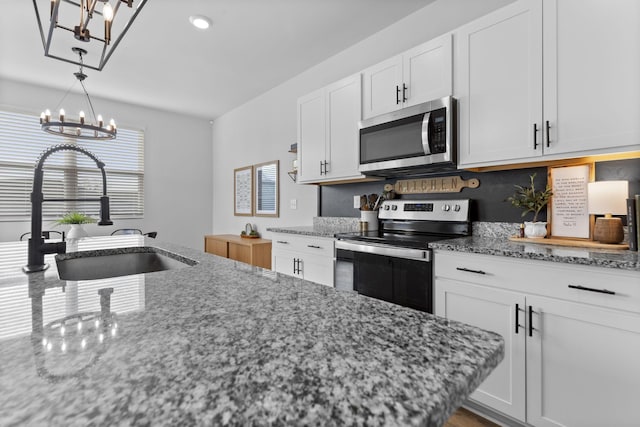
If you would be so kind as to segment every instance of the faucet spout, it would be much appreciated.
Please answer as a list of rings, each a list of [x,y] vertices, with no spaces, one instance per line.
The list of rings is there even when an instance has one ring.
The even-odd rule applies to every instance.
[[[109,205],[109,199],[107,195],[107,180],[103,162],[90,152],[79,146],[70,144],[63,144],[53,146],[43,152],[37,162],[34,172],[33,188],[31,195],[31,236],[28,242],[28,264],[22,268],[25,273],[43,271],[49,267],[44,261],[45,254],[66,252],[66,242],[50,243],[45,243],[42,234],[42,203],[50,201],[94,201],[100,203],[100,220],[97,225],[110,225],[114,223],[110,220]],[[98,199],[45,199],[42,193],[43,181],[43,164],[49,156],[57,151],[75,151],[83,154],[93,160],[101,171],[103,182],[103,195]]]

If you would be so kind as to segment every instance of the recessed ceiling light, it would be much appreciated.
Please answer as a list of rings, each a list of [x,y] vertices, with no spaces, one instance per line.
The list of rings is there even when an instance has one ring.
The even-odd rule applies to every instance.
[[[205,16],[199,15],[194,15],[189,17],[189,21],[190,21],[192,25],[199,29],[208,29],[211,25],[212,22],[211,19]]]

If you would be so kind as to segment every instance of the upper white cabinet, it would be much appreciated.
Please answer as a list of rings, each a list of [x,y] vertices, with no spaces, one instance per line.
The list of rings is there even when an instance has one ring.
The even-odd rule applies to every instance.
[[[313,183],[363,177],[358,171],[359,160],[358,153],[358,144],[359,138],[358,123],[361,118],[361,75],[356,74],[305,96],[300,98],[297,105],[298,115],[298,160],[299,168],[298,183]]]
[[[363,118],[368,118],[452,94],[452,34],[446,34],[409,50],[402,54],[375,65],[363,71]]]
[[[635,0],[544,0],[522,0],[474,21],[455,32],[455,50],[454,92],[459,104],[459,166],[472,167],[564,158],[640,149],[640,78],[640,55],[640,3]]]

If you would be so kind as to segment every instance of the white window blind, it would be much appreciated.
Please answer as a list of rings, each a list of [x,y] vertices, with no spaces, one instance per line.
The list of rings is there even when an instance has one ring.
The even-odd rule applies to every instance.
[[[75,143],[94,154],[104,163],[107,177],[107,194],[110,199],[110,218],[141,218],[144,214],[144,132],[118,128],[117,139],[106,141],[75,140],[49,134],[41,130],[38,117],[0,110],[0,221],[16,221],[28,219],[31,214],[30,196],[32,189],[34,168],[42,153],[53,145]],[[93,160],[79,152],[64,150],[50,155],[44,163],[43,193],[45,198],[96,198],[102,195],[102,174]],[[70,211],[78,211],[97,218],[99,214],[99,202],[44,202],[43,207],[43,219],[53,220]]]

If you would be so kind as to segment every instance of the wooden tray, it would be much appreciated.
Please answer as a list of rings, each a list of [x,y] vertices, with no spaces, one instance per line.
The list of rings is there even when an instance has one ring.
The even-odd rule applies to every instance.
[[[240,236],[241,238],[250,239],[257,239],[261,237],[259,236],[242,235],[241,235]]]
[[[625,250],[629,249],[628,244],[606,244],[588,240],[576,240],[553,237],[543,238],[522,238],[513,236],[508,239],[513,242],[524,243],[533,243],[545,245],[552,245],[570,247],[575,247],[599,249],[608,249]]]

